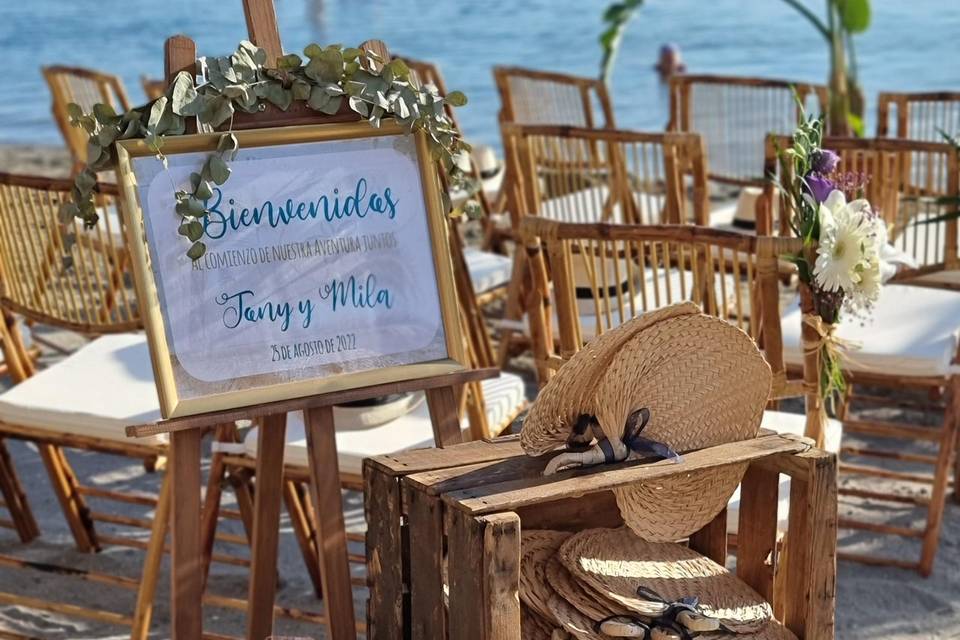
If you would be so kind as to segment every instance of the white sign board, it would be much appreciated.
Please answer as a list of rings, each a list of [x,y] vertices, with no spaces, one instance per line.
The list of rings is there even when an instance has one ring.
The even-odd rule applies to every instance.
[[[130,160],[142,211],[143,235],[149,254],[149,266],[162,318],[166,354],[153,350],[154,359],[168,357],[178,403],[220,394],[295,385],[280,398],[308,394],[331,386],[294,384],[450,359],[434,250],[437,244],[429,217],[438,213],[429,210],[416,137],[396,133],[268,146],[248,146],[242,137],[229,180],[208,199],[204,231],[205,254],[195,262],[185,255],[190,243],[177,232],[181,219],[174,212],[176,190],[189,184],[189,175],[203,165],[209,151],[169,154],[167,168],[153,156],[134,157]],[[269,393],[236,397],[231,405],[251,404],[250,399],[275,396]]]

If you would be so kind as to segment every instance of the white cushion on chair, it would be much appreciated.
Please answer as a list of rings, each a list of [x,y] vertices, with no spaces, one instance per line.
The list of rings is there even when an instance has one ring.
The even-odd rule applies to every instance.
[[[510,257],[473,248],[464,248],[464,257],[474,290],[478,294],[506,285],[510,281],[514,264]]]
[[[917,282],[932,286],[943,286],[956,288],[960,288],[960,270],[954,269],[931,272],[917,277],[910,280],[910,282]]]
[[[773,411],[764,411],[761,427],[784,434],[803,435],[805,430],[806,416],[801,414]],[[781,474],[779,479],[778,496],[778,511],[777,518],[779,531],[786,531],[788,523],[790,492],[790,480],[789,476]],[[824,450],[833,453],[838,453],[840,449],[842,433],[842,424],[834,419],[829,419],[827,423],[824,446]],[[738,487],[728,503],[727,512],[727,533],[737,533],[739,521],[740,487]]]
[[[947,376],[956,368],[951,363],[956,353],[960,334],[960,293],[932,288],[903,285],[888,285],[883,288],[881,297],[865,322],[847,316],[837,329],[837,336],[855,345],[843,367],[851,372],[886,373],[909,376]],[[799,300],[795,300],[782,316],[784,354],[787,364],[802,365],[803,351],[800,343],[801,319]]]
[[[126,426],[159,420],[161,416],[155,382],[145,335],[141,333],[125,333],[100,337],[85,345],[72,354],[0,395],[0,421],[20,426],[113,440],[128,441],[124,431]],[[131,441],[139,443],[157,442],[157,438]]]
[[[362,462],[365,458],[413,449],[433,447],[434,443],[432,426],[426,402],[422,402],[411,412],[393,421],[371,428],[348,429],[336,428],[336,440],[340,473],[362,475]],[[525,404],[524,383],[520,376],[507,372],[501,372],[499,379],[484,380],[482,384],[488,421],[493,428],[513,418]],[[307,466],[307,449],[302,411],[288,413],[284,454],[285,465]],[[257,428],[250,430],[244,440],[244,446],[248,456],[257,457]]]

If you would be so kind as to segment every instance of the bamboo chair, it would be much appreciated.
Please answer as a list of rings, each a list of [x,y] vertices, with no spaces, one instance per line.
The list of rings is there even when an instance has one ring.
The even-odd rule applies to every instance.
[[[362,460],[367,457],[434,445],[428,408],[422,403],[405,416],[380,426],[364,429],[338,430],[338,453],[342,488],[363,492]],[[203,520],[203,547],[208,567],[218,525],[217,513],[223,482],[238,491],[238,504],[248,504],[251,487],[255,488],[257,429],[250,429],[241,440],[235,431],[223,431],[213,457]],[[292,414],[288,416],[287,445],[284,452],[284,503],[317,596],[321,597],[321,584],[316,546],[316,518],[307,494],[309,481],[304,433]],[[465,431],[466,439],[483,439],[495,437],[507,429],[526,407],[524,382],[517,374],[501,372],[500,378],[466,385],[460,394],[458,411],[469,424]],[[466,268],[462,240],[454,225],[450,225],[450,243],[466,350],[470,363],[477,367],[495,367],[495,354]],[[322,622],[322,615],[277,607],[277,615]],[[364,556],[351,554],[348,559],[353,564],[365,564]],[[348,534],[348,541],[363,542],[363,534]],[[355,580],[356,585],[366,584],[361,580]]]
[[[82,485],[68,463],[65,447],[140,459],[151,470],[167,452],[164,438],[133,442],[125,438],[124,425],[159,417],[159,408],[146,341],[140,330],[141,321],[129,270],[130,265],[117,212],[117,188],[100,184],[95,202],[101,219],[93,230],[83,230],[75,220],[63,226],[58,219],[59,204],[70,196],[71,181],[0,174],[0,307],[5,317],[17,315],[45,324],[98,337],[63,360],[42,371],[36,371],[12,325],[4,324],[4,355],[18,384],[0,396],[0,437],[27,441],[36,445],[79,551],[94,552],[106,544],[145,548],[144,572],[140,580],[83,570],[59,568],[0,555],[0,565],[69,575],[133,591],[137,594],[132,617],[122,613],[82,608],[71,604],[40,601],[10,593],[0,594],[4,602],[131,627],[132,638],[147,637],[169,513],[170,487],[165,475],[157,499]],[[87,505],[90,498],[137,504],[155,509],[152,520],[114,515]],[[97,532],[95,523],[132,526],[150,531],[149,541]],[[13,468],[6,456],[0,456],[0,484],[8,507],[26,498],[9,495]],[[71,246],[65,240],[68,234],[77,237]]]
[[[960,150],[948,143],[886,138],[867,139],[826,137],[822,146],[836,151],[841,156],[837,171],[863,173],[870,177],[863,194],[887,223],[892,244],[915,259],[920,268],[902,271],[897,276],[896,282],[960,291],[960,250],[958,246],[960,227],[956,219],[938,219],[956,207],[936,202],[939,197],[960,197]],[[777,157],[777,148],[786,149],[793,143],[786,136],[770,136],[766,142],[765,168],[769,175],[778,176],[781,170]],[[773,221],[774,227],[781,234],[789,234],[788,220],[783,216]],[[763,203],[772,202],[774,187],[768,183]],[[789,205],[780,197],[780,211],[789,211]],[[762,217],[772,219],[771,212],[762,212]]]
[[[943,141],[943,133],[956,136],[960,133],[960,92],[926,92],[906,93],[880,92],[878,98],[877,137],[892,137],[935,142]],[[895,126],[891,133],[891,121],[895,121]]]
[[[670,116],[668,131],[697,132],[703,137],[710,168],[709,178],[719,183],[742,187],[746,186],[763,187],[766,176],[756,172],[762,165],[765,138],[768,133],[788,134],[795,129],[801,115],[793,92],[811,113],[826,113],[828,91],[824,86],[783,80],[743,77],[704,75],[675,75],[670,78]]]
[[[48,66],[42,68],[42,72],[51,92],[53,115],[73,159],[73,172],[77,173],[85,167],[87,158],[87,134],[85,130],[71,126],[66,106],[71,103],[76,103],[86,112],[90,112],[95,104],[103,104],[111,106],[118,113],[130,110],[130,103],[120,77],[84,68],[61,66]]]
[[[541,388],[590,339],[642,313],[686,300],[700,305],[703,312],[726,320],[749,334],[762,347],[775,376],[770,395],[771,409],[764,412],[762,428],[800,436],[820,429],[818,387],[806,385],[802,378],[789,380],[784,366],[780,304],[779,255],[799,247],[799,240],[746,234],[692,225],[623,225],[600,223],[564,223],[531,216],[523,221],[522,232],[537,284],[527,299],[534,337],[534,356]],[[781,533],[787,529],[790,486],[787,476],[780,476],[778,523]],[[827,422],[823,448],[832,453],[838,451],[842,432],[840,423],[833,420]],[[780,400],[803,395],[808,408],[807,415],[774,410]],[[739,491],[732,499],[727,510],[727,534],[735,536],[738,529]],[[584,325],[583,306],[593,307],[592,326]],[[576,281],[584,273],[588,274],[587,286]],[[810,366],[817,365],[813,355]]]
[[[691,221],[706,225],[709,204],[707,173],[701,140],[696,134],[676,133],[647,133],[608,129],[589,129],[555,125],[505,125],[501,126],[508,167],[513,167],[515,173],[508,196],[514,229],[518,233],[522,219],[529,216],[540,216],[566,222],[601,222],[653,224]],[[523,297],[530,284],[524,253],[519,252],[516,257],[505,309],[500,342],[500,363],[505,364],[518,337],[525,334]]]
[[[562,125],[589,129],[600,128],[615,128],[615,118],[611,100],[605,84],[599,79],[517,67],[498,67],[493,70],[495,83],[500,97],[501,105],[498,115],[505,155],[505,177],[498,209],[511,211],[511,220],[515,222],[517,201],[511,199],[511,194],[518,188],[516,182],[521,179],[519,168],[511,164],[510,155],[506,147],[507,135],[504,131],[504,126],[521,125]],[[516,235],[516,225],[511,228],[511,235]]]
[[[167,88],[165,80],[150,77],[142,74],[140,79],[142,88],[146,97],[150,101],[154,100],[164,95]]]
[[[935,226],[942,246],[921,238],[924,250],[913,253],[922,267],[902,273],[884,288],[866,323],[847,316],[837,329],[837,335],[855,346],[843,366],[849,390],[838,412],[846,434],[869,437],[873,442],[845,445],[841,450],[840,471],[854,480],[871,482],[870,489],[841,487],[840,495],[892,506],[907,505],[926,511],[926,521],[922,529],[841,518],[841,528],[882,533],[920,541],[920,560],[907,562],[884,557],[841,554],[846,559],[915,570],[927,577],[932,571],[950,479],[950,467],[958,432],[960,392],[958,337],[960,333],[960,293],[930,279],[944,277],[956,263],[957,222],[953,220]],[[822,145],[841,154],[841,170],[864,171],[872,176],[864,194],[894,228],[891,241],[908,251],[920,242],[901,242],[911,228],[902,219],[929,219],[941,213],[929,200],[945,184],[934,180],[938,175],[948,183],[951,194],[956,192],[957,151],[946,144],[890,139],[865,140],[826,138]],[[871,395],[867,388],[925,391],[931,399],[918,408],[943,411],[943,422],[936,428],[896,422],[850,417],[854,401],[866,404],[891,404],[890,398]],[[789,145],[789,139],[770,139],[767,146],[767,168],[783,182],[792,179],[776,159],[775,144]],[[804,352],[798,335],[785,334],[785,356],[788,367],[799,367]],[[770,202],[777,196],[771,184],[764,197],[763,214],[770,227],[786,235],[786,218],[772,220]],[[902,440],[930,443],[936,454],[920,455],[902,452]],[[891,479],[907,483],[911,489],[924,488],[929,494],[896,492],[882,485]],[[914,189],[910,178],[923,166],[928,191]],[[781,196],[779,210],[790,215],[790,202]],[[790,312],[799,316],[799,310],[793,307]],[[933,472],[916,472],[919,467]]]

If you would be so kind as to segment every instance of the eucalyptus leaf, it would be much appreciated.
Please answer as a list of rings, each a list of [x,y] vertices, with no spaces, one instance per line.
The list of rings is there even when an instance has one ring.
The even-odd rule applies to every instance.
[[[453,91],[446,96],[445,101],[449,104],[455,107],[461,107],[467,105],[467,97],[463,92],[459,91]]]
[[[343,100],[343,96],[334,96],[319,110],[323,113],[327,115],[335,115],[340,109],[342,105]]]
[[[318,44],[313,43],[304,48],[303,53],[307,58],[312,59],[318,57],[322,54],[323,49]]]
[[[202,201],[206,201],[213,196],[213,187],[209,181],[201,181],[194,191],[194,196]]]
[[[160,96],[153,104],[150,110],[147,125],[148,129],[156,130],[165,110],[168,101],[166,96]]]
[[[208,156],[207,166],[211,180],[218,185],[223,185],[229,178],[231,170],[221,157],[214,155]]]
[[[113,122],[117,117],[115,110],[111,105],[97,103],[93,108],[93,115],[98,122],[102,124],[108,124]]]
[[[349,102],[350,108],[357,113],[365,117],[369,116],[369,108],[366,102],[358,96],[349,96]]]
[[[185,236],[192,242],[198,241],[203,235],[203,226],[198,220],[190,220],[180,225],[178,231],[181,235]]]
[[[312,92],[310,84],[304,81],[296,79],[291,87],[293,100],[303,101],[308,100]]]
[[[73,202],[64,202],[60,207],[58,211],[58,218],[61,224],[67,224],[75,218],[80,216],[80,208]]]
[[[287,70],[300,68],[302,65],[302,60],[299,55],[293,53],[287,54],[278,58],[277,63],[278,68]]]
[[[194,242],[190,248],[187,252],[187,256],[192,260],[196,261],[205,254],[206,250],[206,245],[202,242]]]
[[[81,107],[75,103],[69,103],[66,108],[69,117],[71,121],[74,126],[78,126],[78,122],[84,115],[83,111]]]
[[[112,126],[105,126],[97,133],[97,141],[101,147],[108,147],[115,141],[120,134],[119,128]]]
[[[322,87],[313,87],[308,100],[308,105],[311,109],[318,110],[322,110],[327,104],[331,102],[332,98]]]
[[[239,149],[239,142],[235,134],[231,133],[226,133],[221,136],[218,141],[217,152],[224,156],[231,156]]]
[[[198,97],[193,78],[191,74],[185,71],[180,71],[175,78],[171,92],[172,108],[174,112],[179,115],[190,115],[184,111],[186,107],[196,101]]]

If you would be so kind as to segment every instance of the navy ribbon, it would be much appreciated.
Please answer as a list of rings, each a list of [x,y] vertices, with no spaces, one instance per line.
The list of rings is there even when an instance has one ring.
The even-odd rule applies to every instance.
[[[625,427],[623,441],[633,451],[642,455],[650,455],[678,463],[682,461],[681,456],[668,445],[639,435],[650,420],[650,410],[644,407],[634,412],[628,416]]]

